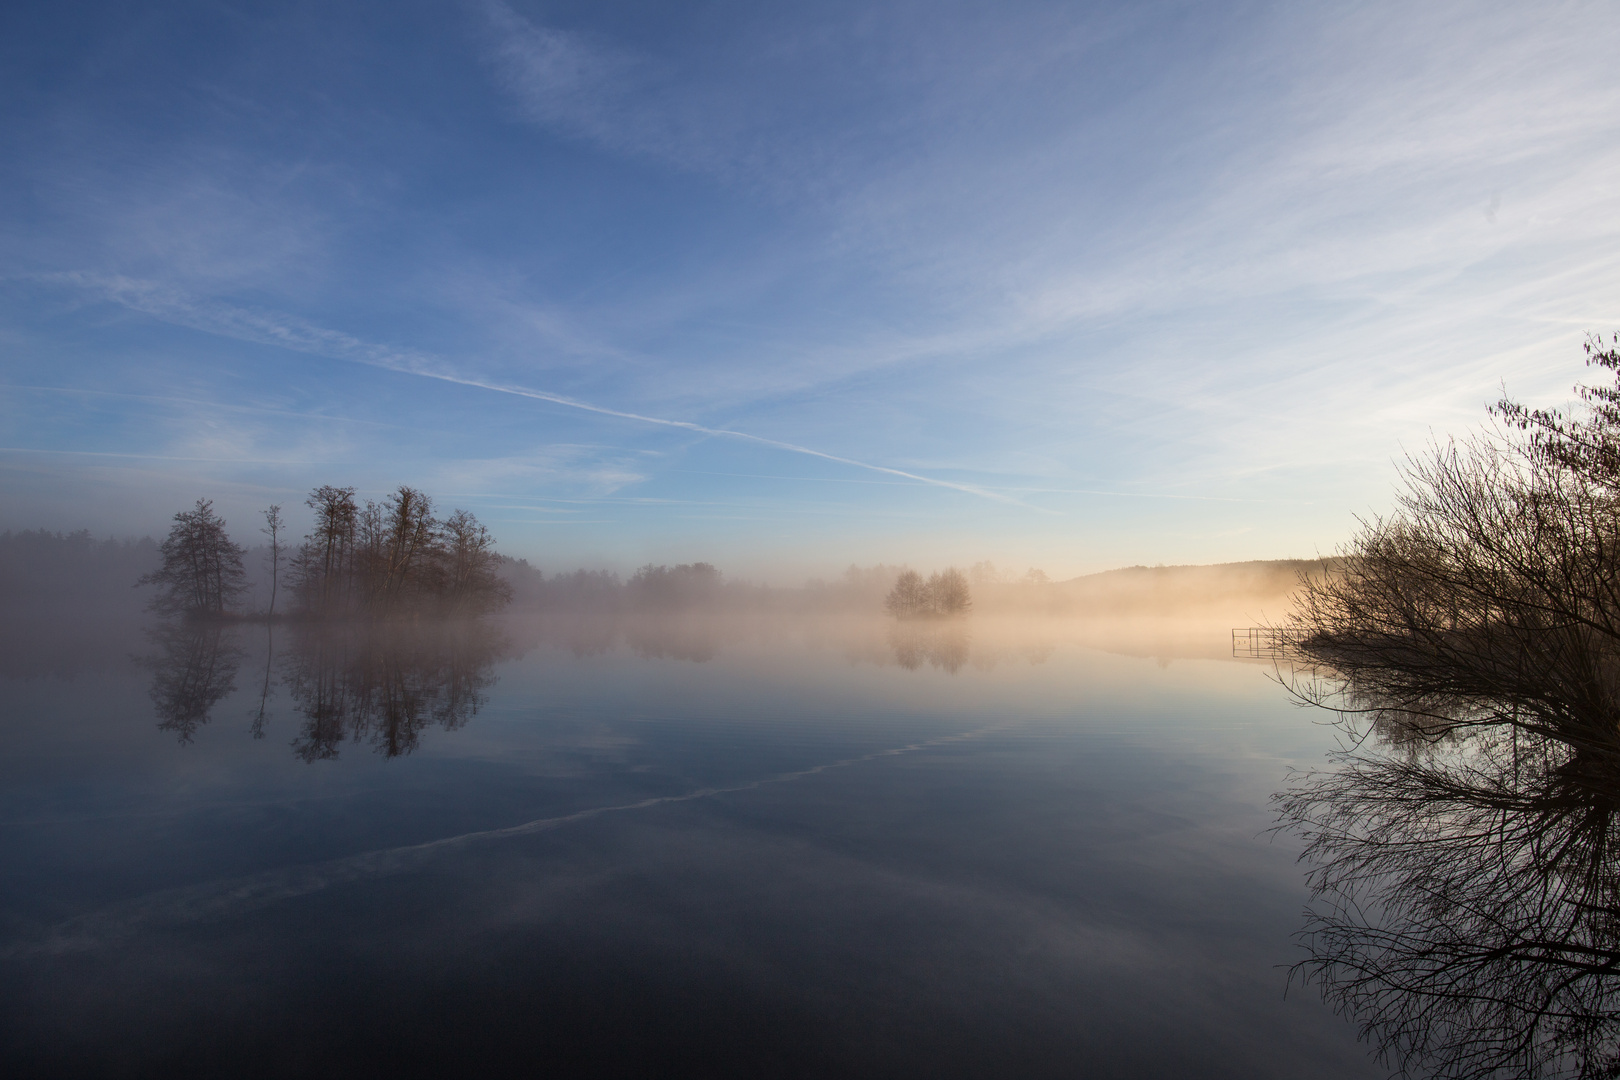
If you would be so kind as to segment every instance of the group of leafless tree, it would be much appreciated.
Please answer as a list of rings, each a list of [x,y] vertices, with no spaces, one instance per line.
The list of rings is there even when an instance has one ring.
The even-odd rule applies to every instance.
[[[925,581],[917,571],[908,569],[901,572],[884,601],[885,610],[896,617],[905,618],[950,616],[966,614],[972,607],[971,593],[967,577],[952,566],[941,572],[935,572]]]
[[[428,495],[404,485],[382,501],[357,502],[355,488],[326,485],[315,489],[305,502],[315,513],[315,527],[294,550],[287,551],[280,505],[264,511],[270,593],[269,615],[273,615],[284,572],[298,614],[309,617],[358,617],[381,618],[478,615],[505,604],[511,589],[498,573],[501,559],[486,528],[464,509],[438,519]],[[161,565],[137,583],[159,587],[151,606],[164,614],[217,619],[235,611],[246,588],[245,549],[231,539],[209,500],[199,500],[193,509],[180,512],[161,548]]]
[[[1616,376],[1615,386],[1581,387],[1582,406],[1571,412],[1532,410],[1508,400],[1495,406],[1496,428],[1468,442],[1447,444],[1408,464],[1406,488],[1394,514],[1370,520],[1328,573],[1306,582],[1286,635],[1294,663],[1293,690],[1305,701],[1340,711],[1349,739],[1333,771],[1308,776],[1278,797],[1283,819],[1307,839],[1314,895],[1306,940],[1312,956],[1301,966],[1341,1008],[1357,1017],[1399,1069],[1449,1076],[1620,1076],[1620,643],[1620,351],[1593,340],[1587,362]]]
[[[294,592],[303,610],[319,615],[395,615],[403,613],[475,615],[499,606],[509,600],[510,589],[497,573],[500,560],[487,529],[470,513],[459,509],[442,519],[436,519],[429,496],[403,485],[382,502],[356,503],[354,488],[318,487],[305,502],[315,513],[315,527],[293,555],[290,568]]]

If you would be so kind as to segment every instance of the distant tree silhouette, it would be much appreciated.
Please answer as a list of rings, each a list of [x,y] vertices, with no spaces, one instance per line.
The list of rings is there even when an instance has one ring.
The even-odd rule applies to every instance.
[[[159,568],[141,577],[136,585],[155,585],[161,590],[150,603],[153,608],[165,614],[198,617],[217,617],[224,614],[245,589],[242,548],[231,541],[225,531],[225,522],[212,512],[211,501],[199,499],[192,510],[176,513],[171,531],[160,548],[162,563]]]
[[[365,606],[373,608],[399,608],[437,591],[435,558],[439,523],[434,519],[432,502],[425,494],[407,486],[401,486],[380,506],[369,501],[361,514],[360,564],[356,573],[358,590]]]
[[[967,578],[955,567],[931,575],[927,584],[928,603],[932,612],[941,615],[965,614],[971,607],[971,594]]]
[[[925,613],[927,597],[925,582],[916,571],[908,569],[901,572],[884,601],[885,610],[898,617],[910,617]]]
[[[35,615],[91,606],[105,613],[125,606],[107,594],[129,590],[129,584],[163,565],[159,545],[150,537],[139,540],[95,540],[87,530],[65,533],[7,530],[0,533],[0,608],[34,609]],[[140,598],[131,592],[129,607],[139,606]]]
[[[606,611],[616,610],[621,602],[623,587],[618,575],[610,571],[589,571],[581,569],[568,573],[556,574],[544,581],[539,590],[543,602],[549,606],[578,609],[588,608]]]
[[[354,499],[355,489],[324,485],[311,492],[305,502],[315,513],[315,527],[299,547],[294,563],[300,603],[306,611],[321,613],[337,611],[347,606],[354,559],[355,537],[359,511]]]
[[[267,556],[271,573],[271,593],[267,615],[274,616],[281,565],[283,560],[283,545],[281,536],[284,526],[280,506],[273,504],[263,512],[266,524],[261,530],[270,540]]]
[[[884,602],[885,610],[898,617],[945,616],[964,614],[971,609],[971,593],[967,577],[954,567],[932,574],[925,582],[917,572],[907,569],[899,575]]]
[[[363,506],[356,502],[354,489],[328,485],[315,489],[305,502],[315,511],[315,527],[300,546],[292,564],[299,607],[306,614],[324,617],[394,618],[427,615],[476,615],[498,607],[510,600],[511,588],[499,575],[501,561],[488,530],[470,513],[458,509],[442,522],[435,517],[431,498],[412,487],[402,486],[381,503],[368,500]]]
[[[674,608],[713,599],[722,587],[722,576],[716,567],[709,563],[699,562],[671,567],[662,565],[656,566],[649,564],[638,569],[625,586],[632,606],[646,608]]]
[[[456,510],[442,523],[437,551],[441,567],[440,574],[447,607],[455,614],[476,614],[504,604],[511,599],[511,586],[499,576],[500,561],[488,530],[466,511]]]

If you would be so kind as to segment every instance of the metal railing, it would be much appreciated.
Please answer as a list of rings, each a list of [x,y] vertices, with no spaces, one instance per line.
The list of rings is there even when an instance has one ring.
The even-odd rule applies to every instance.
[[[1305,635],[1287,628],[1265,627],[1251,627],[1232,629],[1232,656],[1262,659],[1279,658],[1288,655],[1292,647],[1299,643]]]

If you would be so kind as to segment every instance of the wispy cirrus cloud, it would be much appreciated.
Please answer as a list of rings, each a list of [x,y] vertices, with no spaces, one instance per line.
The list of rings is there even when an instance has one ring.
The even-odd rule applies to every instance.
[[[587,40],[584,36],[530,22],[500,0],[489,0],[481,5],[488,26],[490,55],[501,84],[516,98],[530,117],[541,123],[558,126],[618,147],[635,148],[635,140],[625,134],[625,100],[638,64],[625,53]]]
[[[429,354],[371,342],[285,314],[196,298],[169,286],[117,276],[70,272],[38,276],[40,280],[96,292],[109,300],[159,320],[226,337],[364,365],[486,391],[543,402],[586,413],[710,437],[734,439],[1013,505],[1024,505],[1019,499],[1001,492],[877,464],[750,432],[618,409],[542,390],[478,377]]]
[[[269,459],[274,447],[318,450],[353,476],[369,463],[497,497],[636,491],[685,505],[840,490],[827,518],[860,535],[891,510],[941,534],[984,527],[1032,536],[1028,512],[965,515],[944,490],[1070,511],[1065,526],[1117,531],[1131,559],[1203,557],[1157,549],[1169,518],[1287,503],[1305,484],[1317,505],[1358,506],[1383,498],[1399,445],[1475,424],[1500,385],[1543,404],[1567,398],[1583,331],[1620,323],[1620,83],[1607,44],[1620,23],[1603,5],[1377,1],[1347,6],[893,2],[781,6],[556,5],[537,0],[468,0],[401,12],[398,32],[353,47],[327,71],[293,42],[227,42],[204,87],[146,59],[118,76],[161,105],[138,116],[101,85],[63,89],[63,108],[82,112],[12,158],[35,200],[7,204],[0,274],[45,281],[214,336],[343,362],[316,365],[45,302],[26,285],[0,291],[8,382],[128,390],[127,407],[80,397],[0,403],[9,446]],[[1278,549],[1341,526],[1288,513],[1265,524]],[[305,15],[310,40],[340,40],[341,5]],[[247,405],[226,418],[239,432],[208,429],[210,399]],[[624,442],[624,447],[554,455],[548,442]],[[325,432],[320,412],[377,420]],[[359,364],[416,379],[355,376]]]
[[[726,175],[734,174],[740,162],[743,121],[739,101],[725,96],[695,98],[690,83],[684,85],[651,59],[605,40],[540,24],[525,18],[502,0],[487,0],[479,5],[484,16],[488,56],[497,81],[529,120],[561,133],[591,141],[616,152],[651,158],[689,170]]]

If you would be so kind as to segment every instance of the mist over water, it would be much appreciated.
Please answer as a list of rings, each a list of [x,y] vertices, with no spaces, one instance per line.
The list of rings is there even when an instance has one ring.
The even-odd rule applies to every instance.
[[[1375,1076],[1353,1030],[1309,995],[1283,996],[1304,889],[1291,841],[1270,838],[1267,799],[1289,768],[1315,764],[1330,740],[1277,696],[1263,666],[1230,659],[1228,604],[1083,617],[986,604],[970,618],[909,620],[778,595],[768,603],[533,609],[477,620],[361,624],[164,622],[136,617],[102,620],[82,656],[38,654],[5,672],[0,969],[0,1050],[32,1075],[285,1075],[311,1069],[424,1076],[521,1060],[571,1075],[980,1075]]]
[[[0,709],[0,1078],[368,1077],[1146,1078],[1620,1077],[1620,336],[1612,318],[1620,258],[1620,5],[727,3],[58,4],[19,0],[0,15]]]

